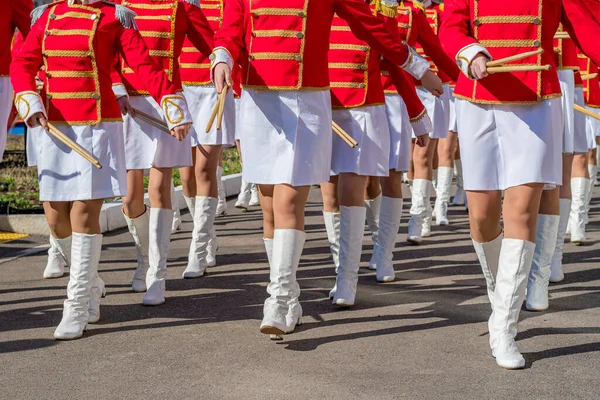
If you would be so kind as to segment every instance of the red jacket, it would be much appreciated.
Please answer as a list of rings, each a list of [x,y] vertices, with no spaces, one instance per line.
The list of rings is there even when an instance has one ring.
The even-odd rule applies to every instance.
[[[4,0],[2,9],[0,13],[0,77],[9,75],[11,59],[11,47],[16,27],[26,38],[30,30],[31,21],[30,14],[33,8],[32,0]]]
[[[596,62],[600,62],[600,49],[597,45],[600,29],[599,23],[600,3],[594,0],[511,0],[493,1],[471,0],[453,0],[447,4],[440,35],[445,51],[452,57],[456,57],[460,65],[468,65],[473,57],[466,57],[474,51],[479,51],[478,44],[488,50],[493,58],[497,59],[541,48],[545,50],[544,54],[529,57],[509,65],[554,65],[553,39],[558,26],[562,22],[566,30],[581,48]],[[461,74],[454,93],[455,97],[478,103],[490,104],[501,103],[534,104],[542,100],[562,96],[556,70],[533,72],[499,73],[475,82],[465,75]]]
[[[169,78],[178,89],[182,88],[181,77],[179,67],[179,60],[186,36],[195,47],[207,58],[213,49],[213,29],[199,7],[193,4],[195,0],[119,0],[123,5],[128,7],[136,13],[136,23],[153,59],[167,74]],[[144,82],[134,73],[127,60],[121,64],[121,76],[129,95],[148,95]],[[187,76],[189,80],[203,80],[202,71],[196,70]],[[118,76],[113,79],[118,83]],[[193,78],[196,73],[198,78]]]
[[[585,96],[586,105],[590,107],[600,108],[600,80],[598,76],[594,78],[583,81],[583,89]],[[599,69],[597,65],[593,63],[590,59],[580,52],[577,55],[582,75],[599,74]]]
[[[122,121],[120,109],[112,90],[111,74],[117,54],[121,54],[134,69],[159,105],[163,96],[176,93],[176,88],[168,79],[166,75],[148,56],[148,50],[138,31],[124,26],[133,26],[133,13],[127,12],[121,19],[117,18],[115,5],[107,2],[98,2],[88,6],[68,5],[66,1],[58,1],[49,6],[33,26],[29,35],[11,66],[10,73],[13,86],[19,100],[19,93],[36,93],[36,76],[44,64],[46,72],[45,83],[46,96],[45,108],[50,122],[74,125],[92,125],[101,122]],[[20,110],[29,108],[18,105],[23,119],[27,120],[30,114]]]
[[[224,24],[215,37],[215,45],[227,50],[233,60],[238,60],[241,52],[246,48],[249,54],[242,76],[243,87],[259,90],[324,90],[329,88],[328,60],[329,40],[334,12],[346,21],[358,39],[363,40],[395,64],[400,66],[419,64],[418,59],[412,57],[409,48],[393,38],[384,25],[380,18],[372,15],[369,6],[362,0],[228,0],[225,7]]]

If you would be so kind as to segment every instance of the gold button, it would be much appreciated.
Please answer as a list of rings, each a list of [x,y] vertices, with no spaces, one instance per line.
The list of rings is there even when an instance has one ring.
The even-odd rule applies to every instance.
[[[54,20],[56,17],[57,16],[53,13],[54,14],[50,14],[49,18],[52,20]]]
[[[361,51],[365,52],[368,51],[368,47],[364,46],[362,46],[361,49]]]
[[[539,25],[541,24],[541,19],[536,17],[533,21],[534,24]]]
[[[306,15],[303,11],[299,11],[301,12],[298,12],[298,16],[302,18],[305,18],[306,16]]]
[[[360,83],[359,86],[359,88],[365,88],[365,84],[364,83]]]
[[[252,55],[248,55],[250,56],[248,57],[250,61],[252,61],[256,58]]]
[[[50,94],[48,94],[46,95],[47,99],[51,99],[52,97],[52,95]]]
[[[91,16],[91,20],[93,21],[97,19],[98,18],[97,14],[92,14]]]
[[[368,68],[364,65],[361,65],[360,68],[362,71],[366,71],[367,69]]]
[[[92,97],[96,100],[98,100],[100,98],[99,94],[95,93],[94,93]]]
[[[91,52],[87,54],[88,59],[89,58],[93,58],[93,52],[92,54]]]
[[[218,16],[216,19],[217,22],[220,22],[221,20],[220,16],[219,18]]]
[[[296,35],[296,37],[300,39],[304,38],[304,34],[302,32],[298,32]]]
[[[541,42],[539,40],[535,40],[537,41],[534,41],[533,46],[535,47],[539,47],[541,46]]]
[[[296,55],[295,58],[296,61],[300,62],[302,61],[302,57],[300,55]]]
[[[257,37],[257,36],[256,32],[251,32],[251,36],[253,37]]]
[[[410,15],[411,11],[410,13],[410,10],[407,10],[403,13],[406,15]]]
[[[170,21],[172,21],[173,17],[169,15],[168,17],[167,15],[167,20]]]
[[[481,24],[481,22],[477,19],[476,18],[473,22],[473,25],[476,26],[480,26]]]
[[[255,18],[259,18],[259,14],[255,12],[252,12],[252,16]]]
[[[48,78],[52,78],[52,74],[50,73],[46,73],[46,77]]]
[[[46,36],[49,36],[50,35],[50,31],[48,30],[46,30],[45,33]]]

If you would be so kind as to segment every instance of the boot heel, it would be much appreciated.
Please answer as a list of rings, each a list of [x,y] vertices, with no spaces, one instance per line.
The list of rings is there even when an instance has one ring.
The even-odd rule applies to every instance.
[[[285,332],[279,328],[267,325],[265,325],[260,327],[260,332],[264,334],[275,335],[281,336],[281,335],[285,334]]]
[[[281,335],[271,334],[270,336],[270,340],[275,341],[282,341],[283,339],[283,335]]]

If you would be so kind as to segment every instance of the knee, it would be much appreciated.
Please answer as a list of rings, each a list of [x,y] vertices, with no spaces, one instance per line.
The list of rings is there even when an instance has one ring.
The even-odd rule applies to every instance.
[[[339,211],[339,202],[337,196],[323,196],[323,207],[324,211],[335,212]]]

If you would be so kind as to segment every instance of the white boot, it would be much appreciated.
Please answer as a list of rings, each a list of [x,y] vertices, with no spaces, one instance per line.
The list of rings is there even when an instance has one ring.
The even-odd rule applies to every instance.
[[[249,203],[249,206],[259,206],[260,204],[260,200],[259,196],[258,187],[256,184],[251,184],[251,195]]]
[[[431,230],[433,213],[433,209],[431,206],[430,196],[434,189],[433,185],[430,181],[428,195],[426,199],[426,206],[427,210],[425,215],[423,218],[423,222],[421,231],[421,235],[423,238],[431,236]]]
[[[340,212],[323,212],[326,230],[331,253],[333,259],[335,270],[336,275],[337,275],[339,268],[340,235]],[[329,298],[331,299],[335,298],[336,288],[335,284],[329,293]]]
[[[227,215],[227,202],[225,190],[224,185],[222,180],[223,172],[223,168],[219,166],[217,168],[218,197],[218,200],[216,212],[216,217],[219,217]]]
[[[207,252],[206,259],[207,267],[212,267],[216,266],[216,254],[218,250],[219,246],[218,239],[214,225],[211,230],[209,241],[207,248]]]
[[[367,224],[371,233],[373,243],[377,242],[378,231],[378,227],[380,218],[380,212],[382,200],[382,194],[380,193],[377,197],[371,200],[366,200],[364,201],[366,209],[366,216]]]
[[[432,171],[432,185],[433,189],[437,194],[438,186],[438,170],[437,168]]]
[[[515,342],[519,315],[525,295],[529,273],[535,248],[535,243],[516,239],[504,239],[501,248],[493,305],[493,311],[489,321],[490,344],[497,363],[500,367],[507,369],[518,369],[524,367],[525,361]]]
[[[190,198],[185,196],[184,197],[185,201],[191,216],[192,216],[192,220],[194,219],[195,205],[195,197]]]
[[[598,172],[598,165],[590,164],[588,164],[588,168],[590,175],[591,185],[592,187],[597,186],[598,182],[597,176]]]
[[[403,205],[403,199],[399,198],[383,197],[381,207],[381,211],[379,223],[379,229],[378,244],[375,248],[372,258],[372,262],[376,267],[376,278],[378,282],[391,282],[395,280],[395,273],[393,263],[393,251],[395,246],[397,233],[400,225]]]
[[[589,213],[591,209],[591,201],[593,197],[593,189],[595,185],[594,179],[597,175],[598,166],[592,164],[588,164],[588,168],[590,176],[590,183],[589,188],[587,193],[586,204],[585,219],[584,219],[586,226],[589,222]]]
[[[177,204],[175,188],[173,184],[171,184],[171,196],[173,207],[173,217],[172,228],[171,233],[174,233],[181,229],[181,226],[182,222],[180,210],[178,205]]]
[[[452,205],[464,205],[466,201],[466,193],[464,190],[463,181],[463,177],[462,164],[461,160],[455,160],[454,163],[455,165],[456,187],[457,185],[455,195],[452,200]]]
[[[299,302],[300,288],[296,279],[297,270],[304,245],[306,234],[301,231],[289,229],[275,229],[272,244],[272,253],[270,267],[270,282],[267,288],[270,297],[265,300],[263,311],[264,315],[260,329],[261,333],[273,335],[280,335],[293,332],[302,317],[302,310]],[[267,240],[264,245],[268,246]]]
[[[203,276],[208,265],[207,260],[208,250],[208,246],[211,236],[218,200],[214,198],[202,196],[197,196],[195,203],[196,207],[195,209],[194,228],[192,240],[190,247],[187,267],[181,276],[184,278],[197,278]]]
[[[422,241],[422,232],[424,221],[427,216],[428,211],[430,207],[429,202],[431,191],[431,181],[420,179],[414,179],[412,185],[412,202],[410,211],[411,217],[409,221],[407,241],[412,244],[420,244]]]
[[[560,216],[553,215],[539,214],[536,229],[536,246],[527,285],[526,304],[526,309],[530,311],[545,311],[548,307],[548,288],[551,271],[551,266],[552,258],[556,245],[556,241],[558,234]]]
[[[405,171],[402,175],[402,183],[404,183],[408,185],[409,183],[408,173],[406,172]]]
[[[560,200],[560,213],[558,229],[556,242],[553,256],[552,257],[551,265],[550,282],[557,283],[563,280],[564,276],[562,266],[563,251],[564,247],[565,237],[571,209],[571,199],[561,199]]]
[[[52,279],[64,276],[64,270],[69,264],[69,258],[68,254],[70,253],[71,245],[71,236],[63,239],[58,239],[51,235],[49,239],[50,245],[48,252],[48,259],[46,267],[43,273],[43,279]]]
[[[241,182],[240,192],[237,200],[234,207],[247,211],[249,207],[249,203],[252,193],[252,189],[251,191],[252,184],[247,182],[242,179]]]
[[[88,321],[89,324],[94,324],[100,321],[100,308],[101,298],[106,296],[105,284],[103,280],[99,277],[97,271],[94,279],[92,284],[91,293],[88,312],[89,316]]]
[[[439,167],[438,170],[437,195],[435,205],[435,217],[437,225],[448,225],[447,211],[450,198],[450,192],[453,173],[453,169],[449,167]]]
[[[362,243],[364,235],[366,212],[366,207],[351,207],[341,206],[340,217],[340,242],[339,267],[336,282],[336,292],[332,303],[339,306],[348,307],[354,305],[357,288],[359,267],[362,250]]]
[[[147,288],[146,283],[146,276],[148,268],[149,236],[149,224],[150,212],[148,207],[146,207],[145,212],[133,220],[123,213],[128,226],[129,231],[133,238],[135,244],[137,255],[137,266],[133,276],[132,289],[135,292],[145,292]]]
[[[501,232],[500,235],[495,239],[489,242],[483,243],[479,243],[474,240],[472,240],[482,271],[486,281],[488,297],[493,307],[494,294],[496,283],[496,278],[501,249],[504,236]]]
[[[72,248],[71,255],[72,259],[70,269],[70,279],[67,288],[67,300],[65,300],[62,320],[54,333],[54,338],[58,340],[69,340],[76,339],[81,337],[88,323],[89,315],[88,311],[93,281],[97,274],[97,269],[99,261],[102,244],[102,235],[98,234],[94,235],[83,234],[74,232],[72,235]]]
[[[572,200],[570,220],[569,224],[571,236],[571,243],[577,245],[581,245],[586,241],[585,232],[585,224],[586,202],[590,186],[590,180],[586,178],[572,178],[571,180]]]
[[[167,263],[170,240],[170,229],[172,222],[173,215],[171,211],[166,209],[151,208],[149,222],[149,266],[146,277],[147,290],[143,299],[143,305],[152,306],[163,304],[165,301],[165,297],[167,270]]]

